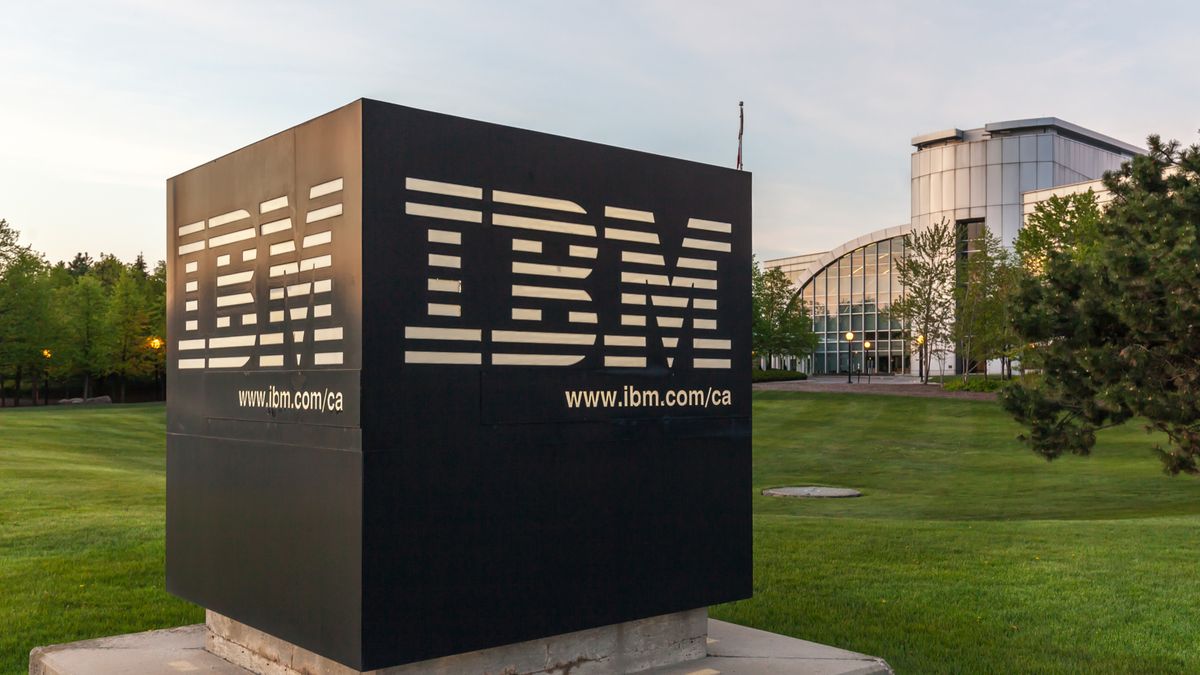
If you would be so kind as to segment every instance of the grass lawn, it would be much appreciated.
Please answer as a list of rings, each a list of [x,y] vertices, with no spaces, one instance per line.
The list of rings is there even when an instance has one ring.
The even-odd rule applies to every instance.
[[[165,417],[162,403],[124,406],[0,409],[0,673],[27,673],[29,650],[36,646],[203,621],[203,610],[166,594],[164,587],[164,557]]]
[[[1198,559],[1200,555],[1200,480],[1165,476],[1147,448],[1156,440],[1134,426],[1102,432],[1094,456],[1047,463],[1013,440],[1019,429],[991,402],[761,391],[754,399],[755,598],[713,608],[711,616],[881,656],[901,673],[1139,673],[1200,672]],[[791,484],[824,484],[859,488],[864,497],[838,500],[784,500],[756,495],[761,488]]]
[[[1200,556],[1200,480],[1165,477],[1146,448],[1155,440],[1133,427],[1102,432],[1096,456],[1045,463],[1013,440],[1018,430],[992,402],[762,391],[755,396],[755,489],[792,484],[855,486],[866,496],[849,500],[784,500],[755,496],[755,599],[712,608],[712,616],[881,656],[903,673],[1129,673],[1200,672],[1199,591],[1194,581]],[[23,672],[32,646],[202,621],[202,610],[165,594],[163,587],[163,407],[154,405],[0,410],[0,672]]]

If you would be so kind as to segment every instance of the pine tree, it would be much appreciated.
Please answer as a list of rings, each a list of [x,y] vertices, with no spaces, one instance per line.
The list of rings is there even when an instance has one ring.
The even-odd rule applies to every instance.
[[[1085,247],[1047,247],[1042,269],[1022,281],[1013,306],[1013,326],[1023,341],[1034,344],[1025,363],[1040,370],[1038,381],[1009,387],[1001,397],[1006,408],[1029,430],[1026,439],[1036,453],[1051,459],[1066,453],[1088,455],[1094,445],[1097,431],[1139,417],[1169,438],[1169,448],[1156,448],[1168,472],[1198,473],[1200,452],[1200,246],[1200,146],[1181,147],[1151,135],[1148,155],[1135,157],[1103,180],[1114,200],[1095,221],[1095,238]],[[1073,233],[1081,217],[1065,212],[1056,217],[1064,230]]]

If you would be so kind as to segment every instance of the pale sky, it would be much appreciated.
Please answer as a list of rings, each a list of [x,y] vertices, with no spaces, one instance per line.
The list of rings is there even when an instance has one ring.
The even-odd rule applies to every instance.
[[[132,0],[116,2],[6,2],[0,27],[0,212],[54,262],[82,251],[161,259],[165,250],[165,180],[198,164],[362,97],[731,167],[736,157],[737,101],[746,101],[745,167],[754,173],[754,242],[760,260],[832,247],[858,235],[909,220],[909,138],[923,132],[1026,117],[1055,116],[1141,146],[1149,132],[1196,143],[1200,117],[1200,56],[1195,33],[1200,13],[1191,3],[969,2],[519,2],[201,2]]]

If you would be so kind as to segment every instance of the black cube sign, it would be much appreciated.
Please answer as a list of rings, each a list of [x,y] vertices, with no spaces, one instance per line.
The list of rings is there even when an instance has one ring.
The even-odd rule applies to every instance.
[[[742,172],[362,100],[168,180],[169,346],[167,582],[170,592],[355,668],[379,668],[734,600],[750,595],[750,175]]]

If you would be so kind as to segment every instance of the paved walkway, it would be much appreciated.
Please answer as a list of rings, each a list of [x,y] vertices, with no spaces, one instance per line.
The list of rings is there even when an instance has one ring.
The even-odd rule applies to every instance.
[[[974,400],[996,400],[996,394],[987,392],[957,392],[943,390],[939,385],[933,384],[922,385],[916,377],[906,376],[894,376],[872,377],[870,384],[865,377],[853,384],[847,384],[844,377],[817,377],[804,380],[757,383],[753,385],[753,390],[790,391],[869,394]]]

